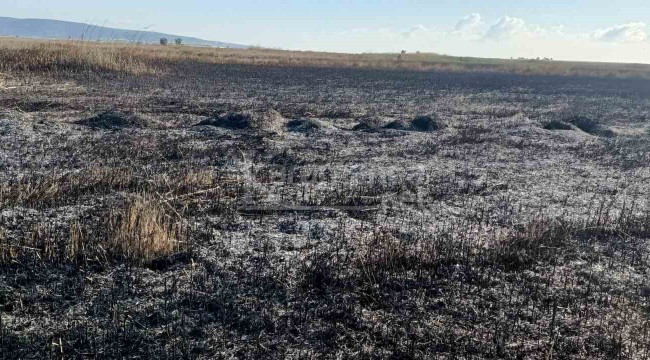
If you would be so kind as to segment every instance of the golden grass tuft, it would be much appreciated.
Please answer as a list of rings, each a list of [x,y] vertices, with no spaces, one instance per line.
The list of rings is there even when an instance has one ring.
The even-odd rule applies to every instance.
[[[112,229],[113,233],[108,245],[112,252],[131,260],[144,261],[172,254],[180,249],[180,245],[186,239],[186,228],[182,220],[167,215],[160,203],[142,196],[138,196],[129,201],[124,209],[111,213],[108,222],[108,228]]]
[[[137,263],[142,263],[173,254],[183,249],[182,245],[186,242],[188,235],[186,222],[175,212],[171,215],[167,213],[160,200],[153,200],[145,196],[137,196],[125,202],[123,206],[110,212],[103,221],[95,225],[83,224],[78,220],[73,220],[65,230],[35,222],[23,236],[15,237],[12,242],[1,227],[0,230],[0,265],[31,258],[50,263],[106,263],[112,260],[125,260]]]
[[[67,253],[67,260],[73,260],[86,253],[85,250],[86,245],[84,241],[84,230],[79,222],[80,221],[74,221],[70,224],[69,231],[69,237]]]
[[[184,174],[181,180],[181,187],[193,190],[202,189],[208,187],[214,186],[215,182],[215,178],[212,171],[202,170],[191,170]]]

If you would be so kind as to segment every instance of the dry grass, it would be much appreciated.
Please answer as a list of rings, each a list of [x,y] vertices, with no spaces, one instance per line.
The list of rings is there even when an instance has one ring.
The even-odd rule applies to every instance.
[[[0,56],[0,69],[7,72],[62,73],[103,72],[113,72],[135,74],[153,73],[156,69],[135,52],[138,48],[111,44],[70,43],[66,42],[48,42],[25,40],[2,40]]]
[[[170,215],[159,201],[146,196],[136,196],[126,202],[123,206],[110,212],[106,217],[105,222],[97,225],[84,225],[78,220],[71,221],[67,229],[59,229],[54,226],[36,223],[31,226],[28,233],[20,237],[18,242],[9,242],[4,229],[0,229],[0,264],[39,262],[50,264],[63,264],[67,263],[86,264],[91,263],[106,264],[114,260],[142,263],[158,258],[174,254],[181,250],[187,236],[187,228],[183,220],[175,214]]]
[[[6,38],[0,40],[0,71],[64,74],[69,73],[103,73],[108,72],[133,75],[165,73],[173,63],[192,62],[215,64],[240,64],[270,66],[393,69],[400,69],[424,71],[438,70],[443,71],[491,71],[538,75],[564,75],[650,78],[650,66],[637,64],[621,64],[551,61],[489,59],[447,56],[430,53],[406,54],[398,62],[396,54],[350,54],[304,51],[287,51],[255,48],[247,49],[224,49],[184,46],[167,46],[136,44],[33,40]]]
[[[132,169],[124,167],[120,168],[102,167],[96,166],[74,172],[62,173],[53,172],[41,174],[26,175],[10,183],[0,184],[0,206],[32,206],[36,207],[50,205],[57,203],[66,203],[66,199],[72,200],[86,193],[104,189],[121,190],[135,185],[137,179],[134,178]]]
[[[108,228],[114,231],[108,245],[113,252],[132,260],[144,261],[171,254],[178,250],[185,237],[185,229],[181,219],[174,218],[167,214],[159,202],[139,196],[129,201],[123,210],[116,211],[111,214],[108,223]]]
[[[14,255],[12,252],[12,248],[8,243],[4,228],[0,227],[0,262],[4,263],[5,262],[10,259],[14,257]]]

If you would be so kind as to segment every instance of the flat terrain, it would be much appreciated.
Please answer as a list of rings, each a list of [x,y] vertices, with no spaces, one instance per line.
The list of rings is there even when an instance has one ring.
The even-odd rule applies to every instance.
[[[107,61],[84,67],[53,57],[28,66],[4,52],[0,84],[0,357],[9,359],[50,358],[560,358],[650,358],[650,81],[636,78],[527,75],[498,71],[447,71],[279,65],[166,59],[163,71],[128,71]]]

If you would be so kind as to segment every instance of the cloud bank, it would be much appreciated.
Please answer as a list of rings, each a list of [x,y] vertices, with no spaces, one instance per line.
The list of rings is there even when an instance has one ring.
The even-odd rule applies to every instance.
[[[404,49],[410,52],[420,51],[463,56],[514,58],[522,57],[529,58],[546,57],[561,60],[577,60],[650,63],[650,40],[648,25],[642,22],[614,25],[610,27],[586,32],[572,32],[563,25],[542,26],[529,23],[524,19],[505,15],[488,24],[480,14],[467,14],[447,29],[430,24],[417,24],[398,29],[390,28],[349,30],[336,33],[325,32],[304,34],[301,42],[287,46],[294,49],[348,52],[398,52]]]
[[[646,30],[647,28],[647,24],[643,22],[635,22],[611,27],[606,29],[600,29],[591,34],[593,38],[600,41],[611,42],[620,42],[629,43],[646,41],[648,37]]]

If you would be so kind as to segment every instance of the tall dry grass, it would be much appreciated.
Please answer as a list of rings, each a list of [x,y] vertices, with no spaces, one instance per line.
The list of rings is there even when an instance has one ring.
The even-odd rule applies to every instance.
[[[121,190],[139,185],[134,177],[133,170],[126,167],[116,168],[95,166],[73,172],[61,173],[54,172],[42,174],[27,174],[8,183],[0,183],[0,206],[24,206],[39,207],[57,204],[65,204],[74,200],[81,195],[102,190]]]
[[[155,73],[156,67],[144,58],[136,53],[137,48],[132,46],[122,46],[115,44],[99,44],[79,42],[47,41],[39,41],[12,39],[3,39],[0,43],[0,71],[9,72],[51,73],[55,74],[66,73],[97,72],[97,73],[108,72],[126,73],[135,75],[149,73]]]
[[[108,227],[113,233],[108,245],[113,252],[135,261],[144,261],[171,254],[179,250],[181,242],[185,241],[186,231],[183,221],[168,214],[158,201],[139,196],[129,201],[125,208],[112,213],[109,218]]]
[[[50,224],[34,223],[27,232],[15,237],[11,242],[4,229],[0,228],[0,264],[23,263],[34,261],[53,264],[70,263],[109,263],[114,260],[142,263],[177,253],[185,249],[188,236],[187,223],[173,212],[166,209],[159,199],[143,196],[134,196],[121,206],[106,214],[105,220],[98,224],[83,224],[78,220],[72,221],[67,229],[60,229]]]
[[[231,49],[185,46],[69,41],[15,39],[11,38],[0,38],[0,72],[64,73],[103,73],[108,72],[133,75],[164,73],[173,69],[172,65],[182,62],[192,62],[212,64],[239,64],[269,66],[300,66],[346,68],[397,69],[424,71],[440,70],[447,71],[485,71],[540,75],[568,75],[636,78],[650,78],[650,65],[526,60],[511,60],[445,56],[431,53],[404,54],[398,60],[398,54],[350,54],[304,51],[288,51],[256,48],[244,49]]]

